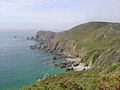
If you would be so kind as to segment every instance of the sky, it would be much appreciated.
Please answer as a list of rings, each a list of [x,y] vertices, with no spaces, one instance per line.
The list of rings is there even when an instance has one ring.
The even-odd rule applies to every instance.
[[[17,30],[44,30],[59,31],[66,30],[76,25],[87,22],[94,21],[103,21],[120,22],[120,0],[0,0],[0,31],[3,30],[10,30],[8,31]]]

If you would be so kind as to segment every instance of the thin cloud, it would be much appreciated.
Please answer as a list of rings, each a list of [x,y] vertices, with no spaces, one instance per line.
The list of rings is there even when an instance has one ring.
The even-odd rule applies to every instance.
[[[112,21],[120,21],[120,17],[119,19],[120,14],[119,10],[120,6],[120,1],[118,0],[91,0],[93,1],[87,0],[58,0],[60,1],[56,0],[0,0],[0,24],[1,24],[0,28],[6,28],[4,29],[15,28],[26,28],[37,29],[34,27],[46,29],[46,27],[49,28],[54,29],[52,28],[66,29],[73,25],[82,23],[82,22],[95,20]],[[7,24],[7,28],[6,26]]]

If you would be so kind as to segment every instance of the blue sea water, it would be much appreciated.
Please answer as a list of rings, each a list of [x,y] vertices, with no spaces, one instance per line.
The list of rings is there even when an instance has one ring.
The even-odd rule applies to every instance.
[[[65,71],[63,69],[57,68],[53,65],[48,65],[42,63],[45,61],[53,60],[53,59],[52,55],[41,50],[31,50],[29,46],[32,45],[33,45],[37,42],[34,41],[26,40],[26,36],[30,36],[36,33],[33,31],[30,32],[26,31],[13,31],[9,32],[5,31],[4,32],[0,32],[0,90],[13,90],[15,88],[19,88],[25,86],[23,85],[28,85],[32,83],[37,81],[39,78],[43,77],[43,75],[47,73],[52,75],[60,73]],[[16,38],[13,37],[16,36]]]

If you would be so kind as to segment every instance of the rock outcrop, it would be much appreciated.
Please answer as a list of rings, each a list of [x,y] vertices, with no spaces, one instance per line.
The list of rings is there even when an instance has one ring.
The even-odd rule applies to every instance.
[[[120,58],[119,49],[120,51],[120,24],[118,23],[100,22],[90,22],[88,23],[82,24],[75,27],[67,31],[62,32],[58,33],[46,31],[39,31],[36,36],[36,39],[39,41],[43,40],[44,41],[48,41],[38,45],[39,49],[43,49],[48,52],[53,54],[55,58],[58,57],[79,57],[83,59],[86,63],[90,65],[94,65],[99,66],[97,65],[103,66],[108,64],[108,65],[114,62],[119,62]]]
[[[56,34],[55,32],[48,31],[44,31],[40,30],[42,31],[38,31],[36,36],[36,40],[41,41],[41,40],[46,41],[51,41],[53,39],[55,39],[53,38],[57,35]]]

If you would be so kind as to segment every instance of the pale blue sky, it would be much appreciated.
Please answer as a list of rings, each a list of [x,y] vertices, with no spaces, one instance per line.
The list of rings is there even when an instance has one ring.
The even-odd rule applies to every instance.
[[[42,29],[43,30],[54,30],[52,31],[59,30],[65,30],[70,28],[78,24],[90,21],[109,21],[120,22],[120,0],[0,0],[0,30],[38,30]]]

